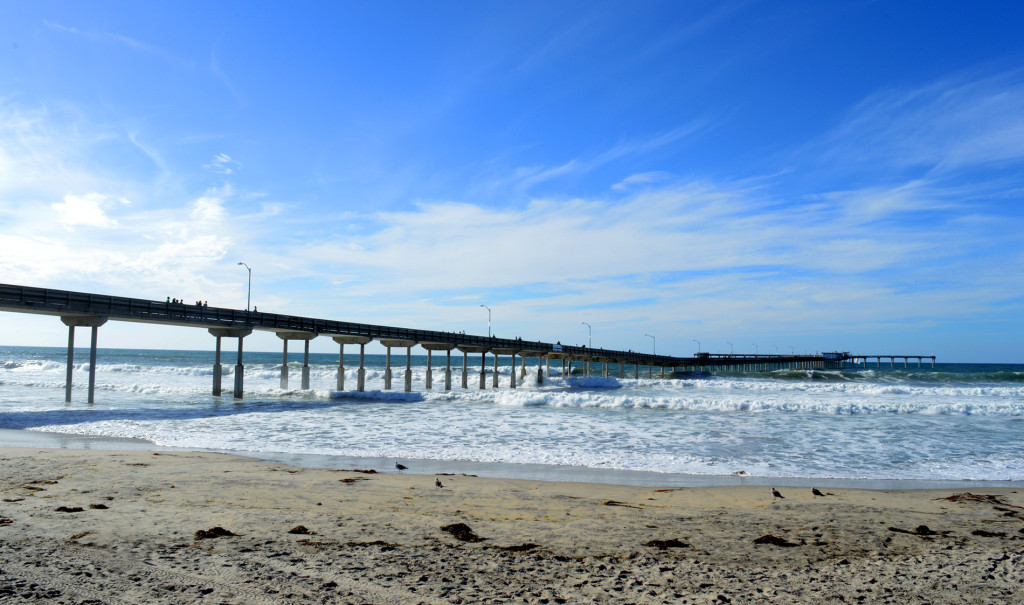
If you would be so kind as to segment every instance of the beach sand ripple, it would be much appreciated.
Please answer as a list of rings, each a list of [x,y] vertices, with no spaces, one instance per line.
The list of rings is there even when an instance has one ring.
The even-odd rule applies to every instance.
[[[832,489],[828,498],[815,498],[809,490],[787,489],[785,500],[775,500],[764,487],[669,489],[446,476],[443,489],[435,489],[434,476],[295,468],[241,457],[207,453],[0,448],[0,601],[18,603],[573,603],[1024,603],[1024,497],[1012,489],[957,494],[950,491],[879,491]]]

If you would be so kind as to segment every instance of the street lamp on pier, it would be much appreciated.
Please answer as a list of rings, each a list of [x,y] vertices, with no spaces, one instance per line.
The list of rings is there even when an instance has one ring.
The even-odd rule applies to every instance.
[[[727,341],[726,345],[727,344],[731,345],[730,346],[730,355],[734,354],[733,353],[733,343]]]
[[[592,328],[590,324],[586,322],[580,322],[584,325],[587,325],[588,329],[588,348],[592,348]]]
[[[252,271],[250,267],[246,263],[242,262],[238,262],[237,264],[243,266],[247,269],[248,273],[248,279],[247,302],[247,314],[249,311],[251,299],[251,277]]]
[[[488,311],[488,336],[490,339],[491,335],[491,309],[489,306],[481,304],[480,307],[486,308]]]
[[[645,334],[645,336],[652,338],[652,354],[656,354],[656,340],[655,336],[649,334]]]
[[[698,352],[698,355],[701,351],[701,344],[699,340],[697,339],[691,339],[695,342],[697,342],[698,346],[697,354]]]

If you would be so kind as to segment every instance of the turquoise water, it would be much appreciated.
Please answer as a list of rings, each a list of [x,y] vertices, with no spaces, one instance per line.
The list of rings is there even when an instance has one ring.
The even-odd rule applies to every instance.
[[[234,352],[223,355],[225,397],[211,396],[213,352],[100,349],[98,356],[96,403],[86,404],[88,351],[76,351],[73,402],[64,404],[65,350],[60,348],[0,347],[0,429],[39,431],[72,436],[138,439],[163,446],[226,451],[266,457],[335,456],[457,465],[516,465],[542,475],[544,469],[601,469],[703,477],[804,478],[809,480],[1024,481],[1024,366],[992,364],[938,364],[935,368],[859,366],[836,370],[728,373],[705,378],[661,378],[659,374],[620,378],[614,365],[609,378],[583,376],[580,364],[571,376],[561,376],[561,363],[552,363],[543,385],[536,384],[536,359],[516,389],[510,389],[510,357],[499,360],[499,389],[491,388],[493,361],[488,355],[486,390],[479,390],[479,355],[469,357],[469,389],[461,389],[462,354],[453,355],[452,391],[443,391],[445,355],[433,355],[433,390],[425,389],[426,355],[411,358],[412,392],[404,392],[405,354],[393,357],[394,391],[383,390],[384,356],[367,356],[366,393],[336,392],[337,355],[310,355],[310,391],[299,391],[302,355],[290,353],[290,389],[280,389],[281,353],[245,353],[245,399],[232,399]],[[355,389],[358,355],[346,355],[346,388]]]

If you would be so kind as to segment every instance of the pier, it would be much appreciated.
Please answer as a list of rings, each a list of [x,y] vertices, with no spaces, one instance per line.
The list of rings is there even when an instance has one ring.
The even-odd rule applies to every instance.
[[[578,370],[586,377],[598,372],[608,378],[611,366],[617,366],[620,379],[632,368],[631,377],[640,378],[646,368],[646,377],[671,375],[720,371],[772,371],[782,369],[839,369],[848,361],[889,359],[893,365],[897,359],[931,360],[934,368],[935,356],[918,355],[852,355],[847,352],[784,355],[699,353],[690,358],[511,339],[349,322],[164,301],[158,301],[4,284],[0,284],[0,311],[57,316],[68,328],[68,355],[65,400],[71,402],[75,327],[87,327],[91,329],[88,402],[94,401],[98,329],[109,321],[125,321],[206,329],[215,340],[212,394],[222,395],[222,338],[237,339],[237,355],[234,370],[233,397],[241,399],[244,391],[243,340],[255,330],[274,332],[282,341],[281,388],[289,386],[288,341],[304,342],[301,389],[309,389],[309,343],[320,336],[331,337],[339,346],[336,390],[345,390],[344,361],[345,345],[359,345],[359,363],[356,390],[365,391],[365,346],[375,340],[386,348],[384,390],[391,390],[392,348],[404,353],[406,370],[403,389],[411,392],[411,351],[417,345],[428,353],[426,389],[433,389],[433,353],[445,353],[444,390],[452,390],[452,350],[462,354],[461,388],[470,389],[470,355],[479,355],[479,389],[487,389],[487,355],[492,356],[491,388],[499,388],[498,357],[511,357],[512,367],[508,387],[517,388],[517,367],[519,363],[518,385],[527,379],[526,359],[537,359],[535,381],[540,385],[550,373],[552,360],[561,364],[562,376]]]
[[[855,364],[860,363],[866,367],[869,359],[876,359],[876,368],[881,368],[882,360],[887,358],[890,362],[890,368],[894,368],[897,359],[902,359],[904,368],[909,367],[909,359],[916,359],[918,368],[922,367],[922,360],[927,359],[931,360],[931,367],[935,368],[935,356],[919,355],[850,355],[847,359]]]

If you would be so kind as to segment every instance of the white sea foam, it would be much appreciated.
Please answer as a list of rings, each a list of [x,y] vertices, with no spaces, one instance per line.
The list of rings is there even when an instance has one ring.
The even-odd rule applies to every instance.
[[[0,427],[146,439],[164,445],[257,452],[352,455],[546,464],[701,474],[727,474],[741,470],[750,475],[779,476],[1024,480],[1024,454],[1018,445],[1024,437],[1024,386],[1013,369],[998,368],[972,374],[945,369],[921,374],[880,371],[823,371],[721,376],[703,379],[563,377],[555,366],[539,386],[534,366],[510,389],[511,365],[499,365],[499,389],[492,388],[493,366],[485,367],[485,389],[479,389],[479,366],[468,368],[468,389],[461,389],[462,363],[452,368],[452,390],[444,391],[444,365],[433,367],[433,390],[425,390],[426,369],[420,359],[411,367],[412,393],[404,392],[404,355],[392,366],[392,390],[384,390],[384,369],[378,359],[366,369],[366,393],[354,392],[359,369],[346,359],[345,392],[336,391],[337,363],[321,361],[310,366],[310,391],[301,390],[302,361],[289,363],[289,388],[280,388],[281,364],[270,355],[255,355],[245,364],[245,399],[232,399],[234,363],[223,364],[223,397],[211,396],[212,360],[182,353],[101,355],[97,365],[97,403],[83,404],[89,363],[74,365],[73,404],[64,404],[64,353],[57,349],[48,355],[0,355]]]

